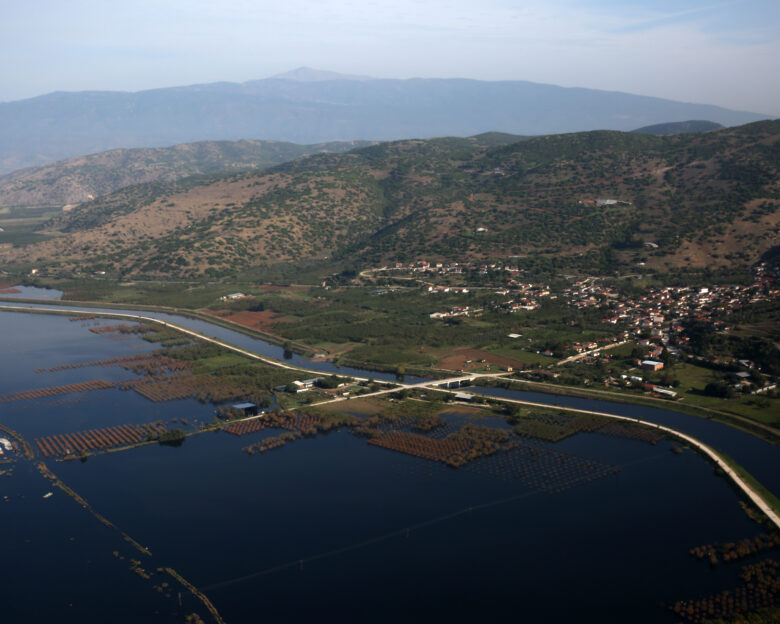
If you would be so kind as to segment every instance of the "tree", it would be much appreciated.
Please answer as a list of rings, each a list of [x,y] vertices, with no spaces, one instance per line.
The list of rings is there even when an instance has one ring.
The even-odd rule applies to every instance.
[[[508,423],[514,425],[520,423],[520,417],[522,413],[522,409],[519,404],[511,403],[507,403],[505,407],[507,415],[507,419]]]
[[[708,396],[712,396],[722,398],[730,398],[734,396],[733,388],[727,383],[723,381],[715,381],[709,383],[705,386],[704,393]]]
[[[186,438],[186,436],[183,430],[178,428],[177,428],[164,432],[157,438],[160,445],[165,445],[178,447],[181,446]]]
[[[315,385],[322,388],[331,389],[339,387],[346,380],[336,375],[329,375],[331,376],[319,378]]]

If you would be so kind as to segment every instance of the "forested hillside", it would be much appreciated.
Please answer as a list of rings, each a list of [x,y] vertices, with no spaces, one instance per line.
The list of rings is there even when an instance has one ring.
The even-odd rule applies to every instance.
[[[191,276],[236,274],[281,263],[318,262],[324,272],[334,265],[360,267],[421,258],[445,261],[504,259],[528,269],[625,270],[641,264],[667,271],[680,266],[748,266],[777,243],[780,151],[780,122],[775,121],[699,134],[657,136],[603,131],[539,137],[498,146],[494,135],[464,139],[411,140],[380,144],[343,154],[317,154],[262,172],[186,180],[166,185],[138,186],[84,205],[44,227],[42,231],[60,235],[43,243],[2,250],[4,262],[56,266],[67,273],[100,268],[121,275]]]

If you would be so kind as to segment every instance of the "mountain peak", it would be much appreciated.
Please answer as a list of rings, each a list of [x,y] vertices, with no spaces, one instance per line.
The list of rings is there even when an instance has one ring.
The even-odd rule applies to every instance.
[[[372,80],[370,76],[346,74],[323,70],[319,70],[308,67],[301,67],[288,71],[271,76],[272,79],[288,80],[302,82],[314,82],[334,80]]]

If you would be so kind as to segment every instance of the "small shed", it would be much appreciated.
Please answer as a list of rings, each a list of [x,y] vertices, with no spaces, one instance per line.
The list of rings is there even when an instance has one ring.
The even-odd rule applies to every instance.
[[[461,392],[458,392],[454,395],[456,400],[463,401],[470,401],[474,398],[473,394]]]
[[[315,387],[320,378],[320,377],[303,380],[297,380],[292,382],[292,384],[295,388],[295,392],[298,393],[305,392]]]
[[[238,410],[243,412],[245,416],[253,416],[258,414],[258,408],[256,404],[248,402],[244,402],[242,403],[238,403],[231,406],[233,409]]]

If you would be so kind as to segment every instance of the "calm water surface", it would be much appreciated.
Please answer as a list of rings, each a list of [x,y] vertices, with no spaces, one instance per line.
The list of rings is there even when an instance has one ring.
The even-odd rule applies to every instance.
[[[55,289],[42,288],[31,286],[16,285],[8,288],[19,291],[16,293],[0,293],[0,297],[25,298],[33,298],[51,300],[57,300],[61,299],[63,292],[59,290]]]
[[[654,444],[583,433],[548,447],[572,457],[584,458],[621,471],[553,494],[532,489],[510,474],[496,474],[497,460],[489,457],[458,471],[369,445],[346,431],[339,431],[251,457],[240,449],[273,431],[238,438],[222,432],[189,437],[179,448],[152,446],[70,462],[47,462],[51,469],[100,513],[153,552],[152,558],[143,556],[43,478],[28,461],[16,460],[11,477],[0,477],[0,517],[7,537],[0,574],[4,622],[55,621],[92,622],[181,622],[186,614],[203,608],[190,594],[166,596],[129,570],[129,558],[139,558],[148,569],[170,565],[207,594],[228,622],[309,622],[316,619],[347,621],[479,621],[515,618],[530,622],[674,622],[664,605],[734,587],[739,570],[734,564],[711,568],[686,554],[692,546],[753,536],[763,531],[741,511],[734,489],[695,453],[672,454],[670,441]],[[151,351],[155,347],[135,337],[91,333],[90,325],[117,323],[105,320],[71,322],[66,318],[3,312],[0,316],[0,394],[98,379],[112,381],[134,377],[120,367],[91,367],[36,373],[36,369]],[[186,418],[191,422],[212,420],[213,407],[188,400],[154,404],[131,392],[112,389],[51,398],[0,403],[0,422],[28,437],[129,423]],[[764,461],[777,462],[777,455],[767,451]],[[632,406],[606,404],[613,409],[636,409]]]

